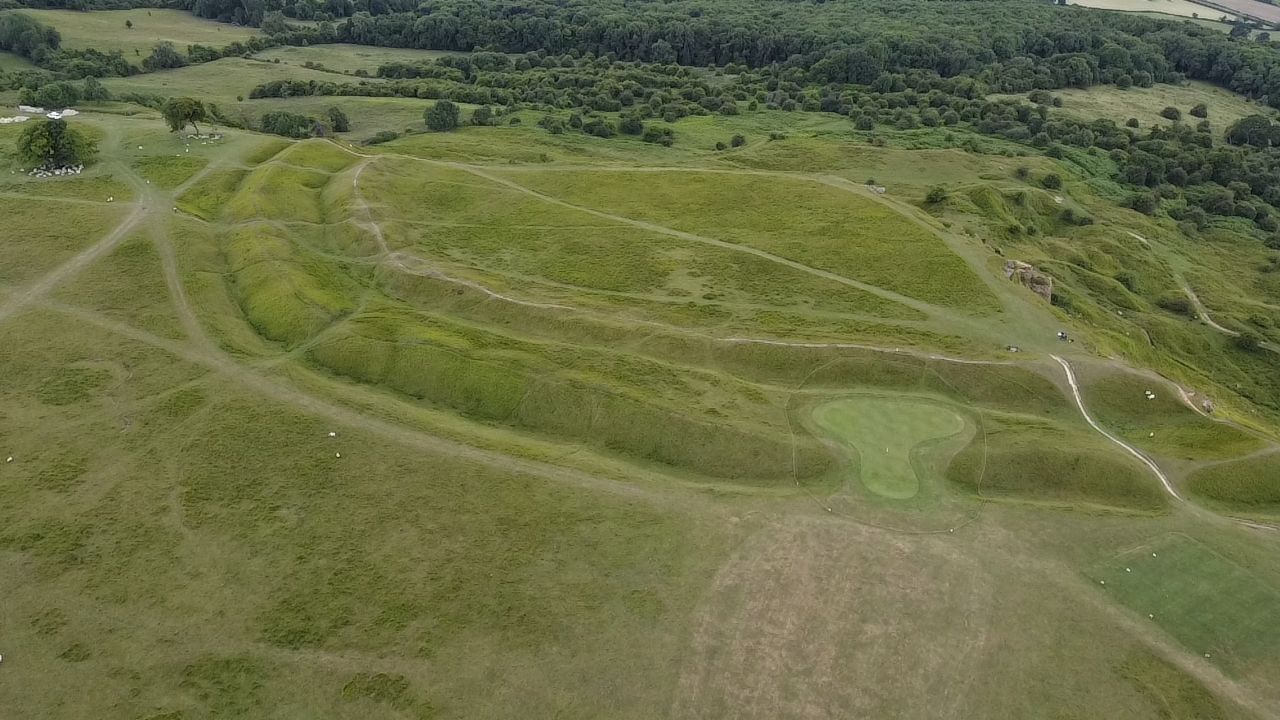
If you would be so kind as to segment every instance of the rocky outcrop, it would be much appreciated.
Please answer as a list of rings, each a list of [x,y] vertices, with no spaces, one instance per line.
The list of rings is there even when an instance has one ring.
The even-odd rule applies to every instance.
[[[1047,301],[1052,301],[1053,287],[1053,278],[1039,271],[1030,264],[1014,260],[1007,260],[1005,266],[1005,278],[1017,281]]]

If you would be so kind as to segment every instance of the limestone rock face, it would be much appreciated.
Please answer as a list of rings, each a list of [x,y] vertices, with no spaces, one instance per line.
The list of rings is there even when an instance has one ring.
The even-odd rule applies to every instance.
[[[1014,260],[1007,260],[1005,266],[1005,278],[1017,281],[1047,301],[1051,301],[1053,292],[1053,278],[1039,271],[1030,264]]]

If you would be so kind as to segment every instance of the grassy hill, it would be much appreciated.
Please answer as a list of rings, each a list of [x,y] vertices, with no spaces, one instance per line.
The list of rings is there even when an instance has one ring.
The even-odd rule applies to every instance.
[[[15,150],[22,124],[0,125],[0,206],[7,220],[0,294],[0,704],[39,718],[889,717],[1270,718],[1280,703],[1280,658],[1272,651],[1280,605],[1276,470],[1280,393],[1274,371],[1273,252],[1226,220],[1189,237],[1172,220],[1123,208],[1101,152],[1048,153],[956,127],[859,130],[838,114],[770,109],[649,121],[673,132],[674,145],[542,128],[543,111],[513,110],[493,125],[425,132],[427,99],[319,96],[235,100],[267,79],[332,80],[342,72],[410,54],[346,47],[289,48],[105,82],[112,92],[199,96],[253,128],[263,112],[349,113],[351,130],[298,141],[219,124],[219,139],[169,132],[156,109],[120,102],[83,104],[69,125],[98,139],[100,154],[81,176],[32,178]],[[1052,303],[1006,275],[1006,261],[1023,261],[1054,279]],[[101,23],[175,15],[139,10],[92,14]],[[1083,114],[1115,102],[1104,92],[1067,101]],[[195,42],[207,24],[188,19],[169,30]],[[70,38],[91,27],[48,10]],[[1267,344],[1247,349],[1230,332],[1248,329]],[[1214,122],[1234,110],[1205,93]],[[361,142],[382,129],[402,133],[377,145]]]

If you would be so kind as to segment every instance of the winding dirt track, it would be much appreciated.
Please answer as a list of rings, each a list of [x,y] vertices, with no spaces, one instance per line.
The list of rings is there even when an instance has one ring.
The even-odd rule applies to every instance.
[[[1120,439],[1103,428],[1091,417],[1086,408],[1073,370],[1067,361],[1056,355],[1051,355],[1063,368],[1077,406],[1086,422],[1097,432],[1145,464],[1156,476],[1160,481],[1167,493],[1176,500],[1180,502],[1184,501],[1165,474],[1156,463],[1136,448]]]

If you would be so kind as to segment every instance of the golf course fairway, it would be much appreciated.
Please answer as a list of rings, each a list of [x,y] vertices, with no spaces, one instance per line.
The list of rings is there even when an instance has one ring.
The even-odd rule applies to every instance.
[[[859,475],[864,485],[874,493],[892,499],[910,499],[920,491],[920,479],[912,462],[912,453],[927,443],[952,436],[964,430],[965,422],[961,416],[943,405],[923,401],[868,397],[839,399],[815,408],[814,419],[821,428],[856,451]]]

